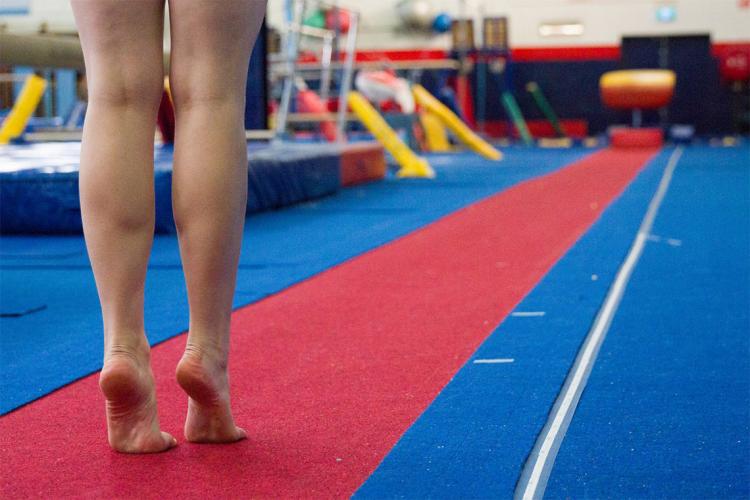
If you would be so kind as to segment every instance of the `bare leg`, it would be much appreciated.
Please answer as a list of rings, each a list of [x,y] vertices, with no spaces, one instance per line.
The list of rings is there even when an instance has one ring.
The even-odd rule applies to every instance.
[[[159,452],[177,444],[172,436],[160,431],[153,377],[150,366],[150,349],[144,333],[143,310],[145,273],[152,241],[154,221],[153,166],[153,142],[156,114],[162,89],[162,40],[164,0],[71,0],[84,51],[89,89],[89,104],[85,122],[81,156],[80,184],[81,208],[87,245],[101,302],[104,327],[104,363],[100,378],[100,385],[106,399],[109,442],[114,449],[124,452]]]
[[[169,0],[172,44],[171,83],[176,115],[175,162],[173,181],[173,205],[189,298],[190,324],[186,351],[177,369],[177,380],[189,396],[185,435],[190,442],[232,442],[246,437],[244,430],[236,427],[231,412],[227,369],[229,346],[229,323],[247,199],[247,155],[243,124],[247,67],[252,47],[265,12],[265,0],[224,0],[219,9],[213,2],[205,0]]]

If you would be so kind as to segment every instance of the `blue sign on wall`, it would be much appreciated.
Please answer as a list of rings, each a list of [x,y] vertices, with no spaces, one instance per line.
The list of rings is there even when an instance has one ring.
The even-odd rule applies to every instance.
[[[0,15],[21,15],[28,14],[30,10],[30,0],[0,0]]]
[[[675,21],[677,16],[676,7],[672,5],[662,5],[657,7],[656,14],[657,21],[663,23],[670,23]]]

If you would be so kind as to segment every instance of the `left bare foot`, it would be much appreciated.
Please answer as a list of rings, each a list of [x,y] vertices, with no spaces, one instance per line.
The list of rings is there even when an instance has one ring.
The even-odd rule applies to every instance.
[[[109,444],[117,451],[127,453],[152,453],[165,451],[177,444],[176,440],[166,432],[160,431],[153,376],[149,363],[149,348],[147,344],[138,348],[118,346],[109,349],[105,358],[99,381],[101,389],[106,399],[106,409]]]
[[[177,381],[189,397],[187,417],[184,430],[186,439],[191,442],[204,443],[230,443],[246,438],[246,432],[235,425],[231,411],[226,356],[211,349],[205,349],[189,343],[176,370]]]

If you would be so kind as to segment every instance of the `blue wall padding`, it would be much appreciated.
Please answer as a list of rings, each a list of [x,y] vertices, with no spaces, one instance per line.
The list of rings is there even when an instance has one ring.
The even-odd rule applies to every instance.
[[[590,133],[595,134],[603,132],[612,123],[627,123],[630,115],[606,108],[601,101],[598,85],[599,79],[603,73],[620,68],[619,61],[593,60],[591,61],[535,61],[511,62],[506,68],[510,75],[511,90],[518,103],[526,120],[544,120],[545,117],[525,88],[527,82],[534,81],[539,84],[560,119],[583,119],[588,121]],[[505,86],[506,76],[502,73],[496,73],[486,70],[486,95],[482,96],[478,92],[476,72],[470,74],[471,87],[476,108],[480,100],[484,101],[486,121],[509,120],[503,107],[500,96]],[[445,81],[444,70],[426,70],[420,81],[431,85],[433,94],[439,97],[440,91],[437,86]],[[478,72],[486,68],[486,63],[482,62],[476,65]]]
[[[40,71],[42,76],[48,83],[42,99],[42,104],[41,109],[37,111],[43,113],[44,118],[53,118],[53,91],[51,83],[52,83],[52,70],[48,69],[44,69]]]
[[[58,69],[54,71],[55,77],[55,109],[56,115],[67,119],[67,118],[78,100],[77,93],[77,71],[69,69]]]
[[[268,118],[267,113],[268,99],[267,76],[267,29],[265,19],[256,39],[248,66],[247,79],[245,94],[246,100],[245,104],[244,121],[245,130],[268,129]]]
[[[564,62],[523,62],[513,63],[514,94],[517,99],[526,119],[546,119],[535,103],[530,93],[525,90],[525,85],[531,81],[537,82],[555,111],[561,119],[587,119],[591,135],[605,131],[608,126],[617,123],[627,122],[626,116],[620,117],[617,112],[609,109],[602,103],[599,90],[599,79],[603,73],[620,68],[617,61],[568,61]],[[498,97],[496,105],[499,113],[505,114]]]
[[[0,171],[0,197],[4,201],[0,207],[0,230],[4,234],[78,234],[82,232],[78,197],[77,144],[71,143],[67,145],[55,144],[12,145],[5,147],[11,163]],[[249,189],[248,212],[252,213],[281,207],[331,194],[340,188],[339,155],[335,146],[326,144],[282,145],[249,150]],[[172,163],[172,147],[157,148],[155,155],[156,233],[174,233],[171,199]],[[50,154],[40,158],[48,149]],[[61,150],[67,154],[57,155]]]
[[[697,134],[714,134],[732,131],[731,86],[722,80],[719,70],[719,60],[713,56],[710,35],[661,36],[625,37],[622,42],[622,66],[627,69],[652,68],[662,68],[674,70],[677,76],[674,96],[664,111],[665,123],[690,124],[695,126]],[[644,113],[644,123],[660,123],[659,113],[655,110]]]
[[[34,68],[25,66],[13,66],[13,75],[17,77],[23,76],[24,77],[35,73]],[[25,78],[18,81],[14,81],[13,86],[13,99],[15,100],[20,94],[22,90],[25,83]]]
[[[503,108],[500,97],[506,86],[506,80],[510,80],[511,89],[525,118],[529,120],[544,120],[544,116],[525,87],[531,80],[538,83],[560,119],[587,119],[591,134],[603,133],[611,124],[628,124],[631,118],[629,112],[608,109],[601,101],[598,83],[602,74],[608,71],[633,68],[658,68],[662,63],[661,59],[667,54],[667,67],[676,70],[678,77],[675,97],[667,109],[667,123],[694,124],[699,134],[729,133],[733,130],[732,97],[731,85],[721,81],[718,60],[711,55],[708,37],[692,36],[671,36],[667,37],[644,37],[626,38],[623,42],[621,60],[602,59],[572,60],[509,61],[505,68],[506,74],[486,71],[486,95],[480,95],[477,75],[486,69],[486,62],[477,62],[470,76],[475,109],[485,108],[485,119],[489,121],[509,120]],[[451,72],[444,70],[424,70],[419,81],[437,97]],[[655,111],[648,111],[643,114],[647,123],[659,123],[659,114]],[[664,43],[669,47],[668,54],[663,51]]]
[[[337,194],[282,210],[265,212],[249,217],[246,224],[234,303],[238,307],[251,303],[414,230],[466,205],[505,189],[521,181],[548,173],[589,153],[586,149],[552,150],[530,150],[507,148],[504,162],[490,162],[471,154],[431,155],[430,160],[439,175],[435,180],[388,180],[341,190]],[[0,380],[0,413],[5,413],[101,367],[101,319],[94,283],[82,236],[3,236],[0,240],[0,312],[12,313],[42,306],[46,309],[19,317],[0,317]],[[187,304],[176,236],[160,235],[155,239],[146,282],[145,316],[149,341],[157,343],[186,330],[188,323]]]
[[[750,170],[748,166],[750,147],[718,150],[690,149],[680,162],[652,232],[655,237],[647,245],[630,282],[558,456],[548,487],[548,498],[750,498],[750,223]]]
[[[515,311],[544,311],[543,317],[508,317],[503,321],[405,434],[354,496],[364,498],[511,498],[520,472],[578,350],[636,233],[641,220],[666,164],[669,152],[663,152],[637,177],[623,195],[615,201],[585,235],[577,242],[518,306]],[[473,364],[472,360],[482,358],[513,358],[515,362],[508,364]]]

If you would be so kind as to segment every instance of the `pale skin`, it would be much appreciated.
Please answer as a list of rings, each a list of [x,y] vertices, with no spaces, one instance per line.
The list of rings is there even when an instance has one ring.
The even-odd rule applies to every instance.
[[[161,452],[176,445],[176,439],[160,429],[148,341],[145,335],[143,314],[145,277],[154,229],[153,154],[156,116],[163,86],[162,38],[165,0],[71,0],[86,61],[89,101],[81,152],[80,189],[84,233],[102,308],[104,332],[104,361],[99,383],[106,401],[108,441],[116,451],[135,453]],[[173,206],[190,307],[189,330],[185,352],[176,369],[177,381],[189,396],[184,438],[193,442],[227,443],[246,438],[246,432],[235,424],[231,410],[227,368],[229,349],[229,327],[247,196],[247,160],[243,121],[247,63],[265,11],[266,0],[170,0],[169,5],[171,36],[170,82],[176,117],[173,183]]]

